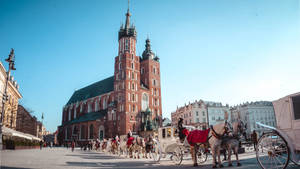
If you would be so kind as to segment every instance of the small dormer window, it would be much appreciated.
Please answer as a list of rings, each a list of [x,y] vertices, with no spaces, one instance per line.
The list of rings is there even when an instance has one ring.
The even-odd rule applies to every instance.
[[[141,74],[144,74],[144,68],[141,69]]]

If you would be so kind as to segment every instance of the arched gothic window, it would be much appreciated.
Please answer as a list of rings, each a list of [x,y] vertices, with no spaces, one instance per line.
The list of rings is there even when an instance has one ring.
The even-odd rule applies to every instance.
[[[93,130],[94,128],[92,123],[89,128],[89,139],[93,139],[93,133],[95,132]]]
[[[107,103],[106,98],[104,98],[103,101],[103,109],[106,109]]]

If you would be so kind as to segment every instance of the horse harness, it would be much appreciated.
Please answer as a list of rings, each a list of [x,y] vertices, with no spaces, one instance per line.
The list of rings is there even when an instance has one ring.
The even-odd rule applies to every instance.
[[[228,128],[224,126],[225,131],[224,132],[222,135],[218,134],[214,129],[212,125],[211,124],[210,128],[212,131],[212,135],[208,137],[207,141],[209,141],[209,140],[213,135],[216,139],[221,140],[227,136],[224,135],[230,133],[228,132]]]

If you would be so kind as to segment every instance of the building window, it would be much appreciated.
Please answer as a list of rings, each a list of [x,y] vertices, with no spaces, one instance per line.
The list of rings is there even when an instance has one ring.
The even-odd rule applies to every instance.
[[[135,96],[136,95],[132,94],[132,101],[135,101]]]
[[[75,119],[77,115],[77,111],[76,113],[77,107],[77,103],[74,109],[74,117],[73,118]]]
[[[156,80],[154,78],[153,80],[153,84],[155,87],[156,83]]]
[[[119,70],[123,69],[122,68],[122,63],[119,63]]]
[[[135,112],[135,105],[132,105],[133,112]]]
[[[205,116],[205,112],[204,111],[202,112],[203,116]]]
[[[134,69],[134,63],[131,63],[131,68]]]
[[[103,100],[103,109],[106,109],[107,107],[107,102],[105,97]]]
[[[134,83],[132,83],[132,90],[134,90]]]
[[[80,139],[85,139],[85,126],[83,124],[80,129]]]
[[[129,48],[129,42],[127,38],[125,41],[125,50],[128,50]]]
[[[134,79],[134,72],[132,72],[132,77],[130,78]]]
[[[293,108],[294,112],[294,119],[296,120],[300,119],[300,96],[294,96],[296,97],[292,97]]]
[[[196,120],[197,124],[199,122],[199,118],[197,118]]]
[[[71,119],[71,108],[69,108],[68,119],[69,122]]]
[[[204,121],[202,122],[206,122],[206,118],[201,119]]]
[[[144,74],[144,68],[141,68],[141,74]]]
[[[199,115],[197,110],[196,112],[196,116],[198,116]]]
[[[92,111],[92,107],[90,101],[88,104],[88,113]]]

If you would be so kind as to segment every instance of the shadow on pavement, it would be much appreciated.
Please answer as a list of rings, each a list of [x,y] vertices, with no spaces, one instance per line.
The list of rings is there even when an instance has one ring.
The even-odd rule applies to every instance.
[[[32,169],[30,168],[25,168],[15,167],[1,166],[0,167],[2,169]]]
[[[120,161],[117,159],[127,159],[124,157],[114,156],[104,155],[106,154],[93,153],[90,155],[92,153],[83,153],[74,155],[71,154],[67,156],[78,156],[84,159],[97,159],[102,160],[100,159],[110,160],[111,158],[111,162],[70,162],[72,161],[66,162],[67,167],[68,166],[81,167],[83,168],[87,167],[103,169],[110,169],[114,168],[119,169],[123,169],[144,168],[153,168],[166,169],[181,168],[190,169],[199,168],[203,169],[212,168],[212,164],[211,163],[201,164],[200,163],[198,167],[192,167],[192,162],[189,164],[176,165],[171,163],[169,164],[165,161],[161,161],[161,164],[153,161],[138,161],[133,159],[129,161]],[[259,169],[260,167],[256,159],[256,158],[243,159],[239,162],[243,165],[238,167],[237,166],[236,162],[234,157],[232,160],[233,167],[228,167],[228,163],[227,161],[223,162],[224,167],[227,168],[250,169],[248,168],[255,169]],[[297,168],[297,166],[289,165],[288,168]]]

